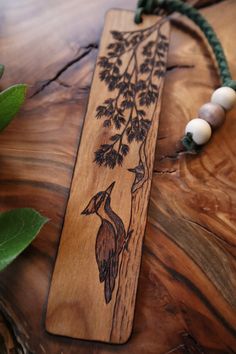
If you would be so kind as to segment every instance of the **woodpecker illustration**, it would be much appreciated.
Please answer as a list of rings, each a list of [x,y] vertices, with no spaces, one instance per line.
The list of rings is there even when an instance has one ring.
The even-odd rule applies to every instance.
[[[122,219],[111,209],[111,195],[115,182],[114,182],[104,191],[98,192],[90,201],[86,208],[85,208],[81,214],[88,215],[95,213],[100,218],[101,222],[96,239],[95,251],[99,274],[100,283],[104,282],[104,290],[105,300],[107,304],[111,301],[112,295],[115,285],[115,281],[118,273],[119,259],[121,252],[127,247],[129,239],[133,231],[126,233]]]

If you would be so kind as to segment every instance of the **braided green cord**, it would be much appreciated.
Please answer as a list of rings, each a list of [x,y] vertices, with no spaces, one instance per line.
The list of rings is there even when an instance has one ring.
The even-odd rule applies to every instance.
[[[192,20],[202,31],[205,35],[215,55],[216,60],[218,64],[221,81],[223,86],[230,87],[236,91],[236,81],[231,79],[232,78],[224,52],[220,42],[216,34],[211,26],[205,18],[195,8],[190,5],[179,0],[139,0],[135,16],[135,22],[138,23],[142,22],[142,13],[149,14],[153,13],[156,9],[161,8],[170,12],[178,12],[186,16]]]

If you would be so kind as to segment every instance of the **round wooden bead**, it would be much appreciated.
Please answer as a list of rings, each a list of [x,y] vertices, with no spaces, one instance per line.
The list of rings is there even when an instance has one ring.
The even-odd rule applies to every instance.
[[[212,129],[216,129],[222,125],[224,123],[226,115],[224,110],[220,105],[213,103],[210,102],[205,104],[199,109],[198,116],[199,118],[203,119],[209,123]]]
[[[211,127],[208,122],[204,120],[199,118],[194,118],[196,119],[192,119],[186,126],[185,130],[185,134],[190,133],[192,134],[192,138],[195,143],[199,145],[202,145],[208,142],[211,136],[212,130],[211,132]]]
[[[232,88],[228,87],[221,87],[219,88],[213,92],[211,99],[211,102],[217,104],[218,104],[224,108],[225,110],[229,110],[233,108],[233,107],[236,102],[236,94],[234,90]]]

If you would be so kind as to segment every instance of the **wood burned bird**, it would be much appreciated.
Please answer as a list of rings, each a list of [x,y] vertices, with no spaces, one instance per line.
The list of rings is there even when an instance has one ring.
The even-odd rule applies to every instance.
[[[81,214],[88,215],[95,213],[100,218],[101,222],[96,238],[95,251],[97,264],[98,266],[100,282],[104,282],[104,290],[105,300],[107,304],[111,301],[112,295],[115,285],[115,281],[118,273],[119,257],[123,249],[127,247],[128,241],[132,232],[126,233],[122,219],[111,209],[111,193],[116,182],[113,182],[106,190],[98,193],[92,198],[87,206]]]

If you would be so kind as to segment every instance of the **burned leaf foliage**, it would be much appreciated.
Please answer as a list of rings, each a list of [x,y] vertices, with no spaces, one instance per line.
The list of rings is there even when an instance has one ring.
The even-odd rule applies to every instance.
[[[157,102],[159,93],[159,89],[158,85],[154,83],[165,74],[165,54],[168,48],[168,42],[166,36],[161,33],[161,22],[155,24],[148,28],[131,32],[127,31],[126,32],[112,31],[111,33],[114,41],[107,46],[107,55],[99,58],[98,63],[100,70],[99,76],[100,80],[104,82],[107,87],[109,92],[115,93],[96,108],[96,119],[103,119],[103,128],[112,129],[117,131],[116,135],[111,135],[109,143],[101,145],[95,153],[95,161],[98,165],[108,167],[112,169],[118,165],[122,165],[123,160],[130,150],[130,146],[133,142],[144,143],[151,125],[151,119],[146,116],[146,109]],[[138,64],[137,55],[138,50],[142,61]],[[123,55],[129,55],[128,61],[126,60],[124,65]]]

